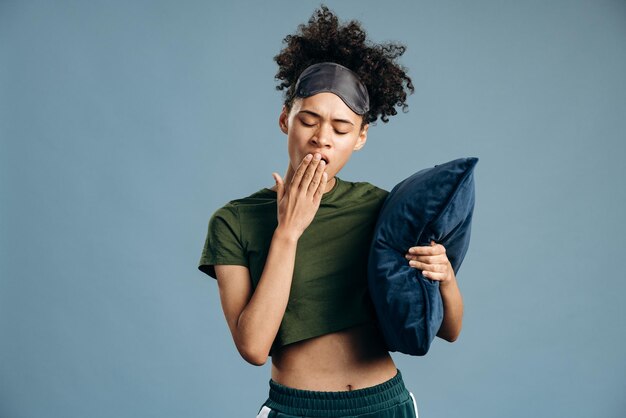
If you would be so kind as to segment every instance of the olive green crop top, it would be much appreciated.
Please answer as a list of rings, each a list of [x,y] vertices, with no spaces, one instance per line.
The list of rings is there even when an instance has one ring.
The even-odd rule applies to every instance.
[[[293,275],[289,298],[285,313],[269,354],[277,347],[376,320],[376,315],[369,295],[366,272],[369,249],[378,214],[388,192],[366,182],[348,182],[335,177],[337,181],[331,190],[324,194],[315,217],[298,241]],[[198,269],[216,279],[214,265],[223,264],[248,266],[254,290],[259,282],[277,223],[276,192],[265,187],[247,197],[231,201],[216,211],[209,220],[207,236],[200,260]]]

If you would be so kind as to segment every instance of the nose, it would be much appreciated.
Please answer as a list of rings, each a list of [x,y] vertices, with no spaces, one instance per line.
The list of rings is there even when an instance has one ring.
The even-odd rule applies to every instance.
[[[332,127],[325,124],[321,124],[319,128],[316,131],[314,135],[310,139],[311,143],[319,147],[326,148],[330,148],[332,145]]]

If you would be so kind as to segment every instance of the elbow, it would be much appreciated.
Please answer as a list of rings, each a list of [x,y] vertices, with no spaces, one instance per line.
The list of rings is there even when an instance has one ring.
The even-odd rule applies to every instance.
[[[436,335],[438,336],[446,341],[451,343],[455,342],[458,338],[460,334],[461,330],[460,326],[458,329],[454,330],[440,330],[440,332]]]
[[[446,341],[451,343],[455,342],[458,338],[458,334],[438,334],[437,336]]]
[[[254,366],[260,366],[264,365],[267,360],[267,357],[258,356],[247,354],[241,354],[241,357],[246,361]]]
[[[263,366],[267,361],[268,356],[268,352],[253,344],[242,344],[237,346],[238,351],[244,360],[249,363],[256,366]]]
[[[263,366],[267,361],[271,347],[265,345],[268,344],[272,345],[273,341],[267,342],[263,342],[263,338],[257,334],[249,332],[247,333],[248,327],[240,327],[238,323],[233,334],[235,344],[239,353],[244,360],[249,363],[256,366]]]
[[[266,363],[267,359],[267,356],[256,355],[252,354],[242,354],[242,357],[249,363],[256,366],[262,366]]]

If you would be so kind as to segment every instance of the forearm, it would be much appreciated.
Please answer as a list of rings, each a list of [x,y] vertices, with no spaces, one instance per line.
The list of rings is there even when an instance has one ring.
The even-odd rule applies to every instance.
[[[240,316],[237,324],[239,344],[242,351],[246,353],[253,363],[259,365],[264,364],[266,360],[284,315],[288,301],[294,269],[296,250],[299,236],[279,227],[274,232],[262,274],[250,300]]]
[[[440,337],[450,342],[455,341],[458,337],[462,327],[463,307],[463,303],[461,294],[457,284],[455,276],[453,279],[440,284],[440,290],[442,298],[444,310],[444,314],[442,324],[437,334]]]

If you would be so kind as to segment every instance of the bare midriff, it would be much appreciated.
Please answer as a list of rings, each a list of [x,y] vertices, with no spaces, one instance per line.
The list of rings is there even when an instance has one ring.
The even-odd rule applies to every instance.
[[[286,386],[298,389],[318,391],[349,391],[373,386],[384,382],[394,377],[398,373],[395,364],[384,344],[382,335],[374,322],[365,324],[286,345],[274,351],[272,357],[272,380]]]

